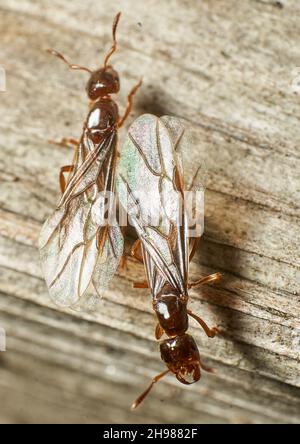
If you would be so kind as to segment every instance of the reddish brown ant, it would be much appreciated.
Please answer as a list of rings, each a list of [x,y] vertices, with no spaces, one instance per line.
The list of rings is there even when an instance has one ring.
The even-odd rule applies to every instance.
[[[133,285],[137,288],[150,288],[153,306],[158,322],[155,333],[156,339],[160,339],[164,333],[168,337],[160,342],[160,352],[167,369],[153,378],[148,388],[136,400],[132,405],[133,410],[144,400],[154,384],[171,371],[182,384],[190,384],[200,380],[201,368],[207,371],[212,371],[202,363],[197,346],[192,336],[188,335],[188,316],[193,317],[201,326],[209,337],[214,337],[219,330],[215,327],[211,328],[199,317],[187,308],[190,288],[217,281],[221,278],[221,273],[215,273],[192,283],[189,282],[189,263],[195,254],[197,242],[203,231],[197,231],[193,237],[190,232],[193,211],[189,211],[186,199],[186,191],[195,192],[202,186],[200,180],[201,167],[198,167],[189,187],[184,181],[183,163],[180,159],[180,147],[186,146],[182,144],[184,131],[183,125],[177,117],[165,116],[159,118],[150,114],[145,114],[136,119],[130,127],[122,151],[117,179],[117,189],[121,205],[126,208],[129,218],[139,237],[132,249],[132,255],[144,265],[148,282],[138,282]],[[201,227],[201,221],[196,221],[197,226]]]
[[[73,164],[61,167],[60,176],[61,198],[55,211],[44,224],[40,238],[40,248],[43,270],[50,294],[55,302],[66,306],[78,304],[91,282],[99,293],[106,286],[116,270],[123,253],[123,237],[119,226],[113,226],[101,220],[98,209],[103,207],[103,195],[114,195],[117,148],[117,131],[129,115],[132,105],[132,98],[141,84],[141,80],[130,92],[124,114],[120,119],[117,105],[110,95],[119,93],[120,85],[119,75],[108,63],[117,46],[116,39],[116,31],[120,16],[120,11],[115,17],[112,28],[113,43],[104,60],[103,66],[93,71],[85,67],[68,62],[62,54],[52,49],[47,52],[61,59],[70,69],[86,71],[91,75],[86,86],[87,94],[91,102],[80,140],[64,139],[58,144],[64,145],[71,144],[76,146]],[[70,173],[66,183],[64,173]],[[109,198],[109,206],[113,205],[113,198]]]

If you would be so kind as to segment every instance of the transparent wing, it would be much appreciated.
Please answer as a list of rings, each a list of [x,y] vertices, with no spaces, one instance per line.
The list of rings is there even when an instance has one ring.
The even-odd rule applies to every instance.
[[[41,262],[50,295],[55,303],[66,306],[78,305],[94,275],[94,284],[98,291],[112,276],[118,265],[123,238],[117,226],[111,235],[111,228],[106,225],[105,212],[107,208],[107,192],[113,190],[115,174],[115,164],[117,136],[114,132],[100,144],[90,146],[89,139],[82,139],[78,151],[75,169],[69,180],[65,191],[59,203],[58,207],[45,223],[42,229],[39,241]],[[110,199],[108,205],[114,205]]]
[[[187,294],[188,253],[187,222],[185,212],[182,208],[183,200],[183,184],[181,171],[169,132],[161,119],[149,114],[140,117],[131,125],[122,151],[117,178],[117,188],[121,205],[126,209],[132,224],[141,240],[148,280],[154,294],[158,291],[166,280],[181,294]]]
[[[197,143],[195,138],[193,136],[192,132],[187,129],[185,121],[177,117],[165,115],[161,119],[168,130],[171,139],[178,158],[178,161],[181,167],[184,180],[184,186],[185,190],[196,189],[205,189],[207,178],[207,171],[203,160],[200,164],[199,159],[194,159],[190,157],[191,146]]]
[[[149,253],[142,247],[143,259],[145,266],[146,273],[148,282],[151,289],[152,296],[155,298],[157,297],[164,285],[168,280],[165,276],[165,275],[161,273],[155,262],[152,259]]]
[[[200,163],[198,159],[191,159],[190,153],[191,147],[196,143],[193,137],[192,131],[187,131],[186,124],[183,120],[173,116],[163,116],[161,119],[168,130],[171,139],[176,152],[178,165],[180,165],[182,177],[184,177],[185,203],[185,210],[187,214],[189,238],[199,237],[203,234],[204,228],[204,195],[207,178],[207,172],[204,161]]]

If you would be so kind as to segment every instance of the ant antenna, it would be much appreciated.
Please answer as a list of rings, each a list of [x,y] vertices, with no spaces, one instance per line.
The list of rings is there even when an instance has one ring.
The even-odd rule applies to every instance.
[[[154,377],[151,382],[147,389],[135,400],[131,406],[131,410],[133,410],[137,408],[144,400],[151,390],[154,384],[158,382],[161,379],[168,373],[171,371],[168,369]]]
[[[107,63],[112,54],[116,51],[117,44],[116,39],[116,31],[121,14],[121,12],[120,12],[115,16],[112,28],[112,35],[113,43],[111,47],[104,60],[104,64],[103,68],[105,69],[107,67]]]
[[[86,72],[92,73],[92,71],[90,69],[74,64],[69,63],[63,55],[57,51],[53,49],[47,49],[47,52],[61,59],[65,63],[67,64],[70,69],[88,71]]]

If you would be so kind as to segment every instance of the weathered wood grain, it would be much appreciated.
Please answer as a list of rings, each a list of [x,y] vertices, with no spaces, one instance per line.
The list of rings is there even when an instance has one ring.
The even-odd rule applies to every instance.
[[[2,0],[0,7],[0,63],[7,72],[7,92],[0,95],[0,325],[7,331],[7,351],[0,354],[0,422],[204,422],[297,423],[300,419],[300,362],[299,233],[300,156],[299,95],[292,90],[293,70],[299,61],[299,4],[297,0],[279,2],[247,0],[238,4],[233,0],[148,2],[119,1],[117,5],[91,1],[81,2],[18,0]],[[193,277],[219,270],[225,275],[221,284],[191,292],[191,307],[212,325],[219,324],[227,332],[224,338],[207,339],[193,322],[191,327],[204,359],[218,371],[215,375],[204,375],[200,383],[188,388],[180,386],[172,376],[156,387],[146,404],[134,414],[127,407],[150,378],[162,368],[153,334],[155,321],[147,291],[132,290],[132,281],[143,276],[143,269],[131,261],[127,270],[118,274],[105,294],[96,312],[74,312],[57,308],[49,299],[41,273],[36,245],[41,224],[56,204],[59,194],[57,175],[59,167],[73,158],[70,150],[48,144],[46,140],[79,136],[87,107],[84,89],[86,74],[69,72],[64,65],[44,52],[47,47],[55,47],[74,61],[91,67],[100,66],[105,48],[109,46],[111,21],[117,10],[124,11],[119,31],[119,50],[114,57],[114,63],[121,75],[120,109],[124,108],[127,91],[143,75],[143,86],[138,95],[131,118],[143,112],[177,115],[184,118],[192,139],[190,160],[205,161],[208,171],[204,236],[191,268]]]

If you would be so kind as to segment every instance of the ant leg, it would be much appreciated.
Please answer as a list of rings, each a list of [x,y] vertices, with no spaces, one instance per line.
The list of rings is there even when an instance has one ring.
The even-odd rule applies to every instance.
[[[203,329],[208,337],[213,338],[217,333],[221,333],[221,332],[217,327],[209,328],[207,324],[198,316],[194,314],[191,310],[187,310],[187,313],[197,321]]]
[[[138,238],[134,243],[131,249],[131,256],[137,260],[139,262],[143,264],[143,260],[142,256],[138,253],[138,249],[141,249],[141,242]]]
[[[72,138],[62,138],[61,141],[57,141],[50,139],[49,138],[48,143],[68,148],[72,148],[71,147],[70,145],[74,145],[76,148],[75,153],[73,159],[73,163],[76,163],[76,159],[78,154],[79,141],[76,140]],[[59,177],[60,186],[62,194],[65,190],[66,186],[66,181],[64,175],[64,173],[71,172],[74,170],[74,165],[65,165],[67,166],[63,166],[60,170]]]
[[[127,256],[124,254],[121,258],[119,264],[119,269],[122,271],[126,271],[127,269]]]
[[[120,271],[125,272],[123,271],[127,271],[127,259],[128,255],[125,253],[124,252],[121,258],[119,263],[119,267],[118,267]],[[126,228],[123,226],[121,226],[121,231],[124,238],[125,238],[125,236]]]
[[[129,94],[127,100],[127,106],[124,113],[123,117],[119,120],[118,125],[118,127],[121,127],[128,116],[131,110],[132,106],[132,100],[134,95],[137,91],[140,86],[141,86],[142,82],[142,80],[140,80],[132,89]]]
[[[147,281],[143,281],[141,282],[134,282],[133,284],[133,288],[145,289],[149,288]]]
[[[213,282],[218,281],[222,278],[222,274],[218,272],[213,274],[212,274],[198,280],[194,282],[188,284],[188,288],[196,288],[201,285]]]
[[[138,253],[138,249],[139,249],[141,244],[139,239],[134,242],[134,243],[131,249],[130,255],[126,253],[122,256],[120,263],[120,269],[124,271],[127,267],[127,261],[129,257],[130,257],[139,262],[143,264],[143,260],[142,256]],[[148,288],[148,284],[144,281],[142,283],[138,283],[134,284],[135,289],[136,288]]]
[[[190,262],[193,258],[196,252],[197,247],[199,242],[199,238],[192,238],[191,243],[191,251],[189,256],[189,260]]]
[[[137,261],[142,264],[143,264],[143,259],[141,255],[141,254],[138,253],[138,249],[142,248],[141,247],[141,242],[138,238],[134,243],[131,249],[131,256]],[[140,282],[134,282],[133,287],[134,288],[146,289],[149,288],[148,282],[147,281],[144,281]]]
[[[158,341],[161,338],[164,333],[164,329],[161,327],[159,323],[157,323],[155,330],[155,337]]]
[[[74,170],[74,166],[72,165],[68,165],[61,167],[59,175],[59,180],[60,184],[61,192],[64,193],[66,186],[66,181],[64,175],[64,173],[69,173],[73,171]]]
[[[171,371],[168,369],[154,377],[151,382],[148,388],[133,402],[131,406],[131,410],[133,410],[137,408],[143,401],[149,393],[151,390],[154,384],[158,382],[161,379],[168,373]]]
[[[70,148],[70,145],[78,146],[79,143],[80,142],[72,138],[63,138],[59,141],[57,141],[50,139],[49,138],[48,143],[53,144],[64,147],[69,148]]]

